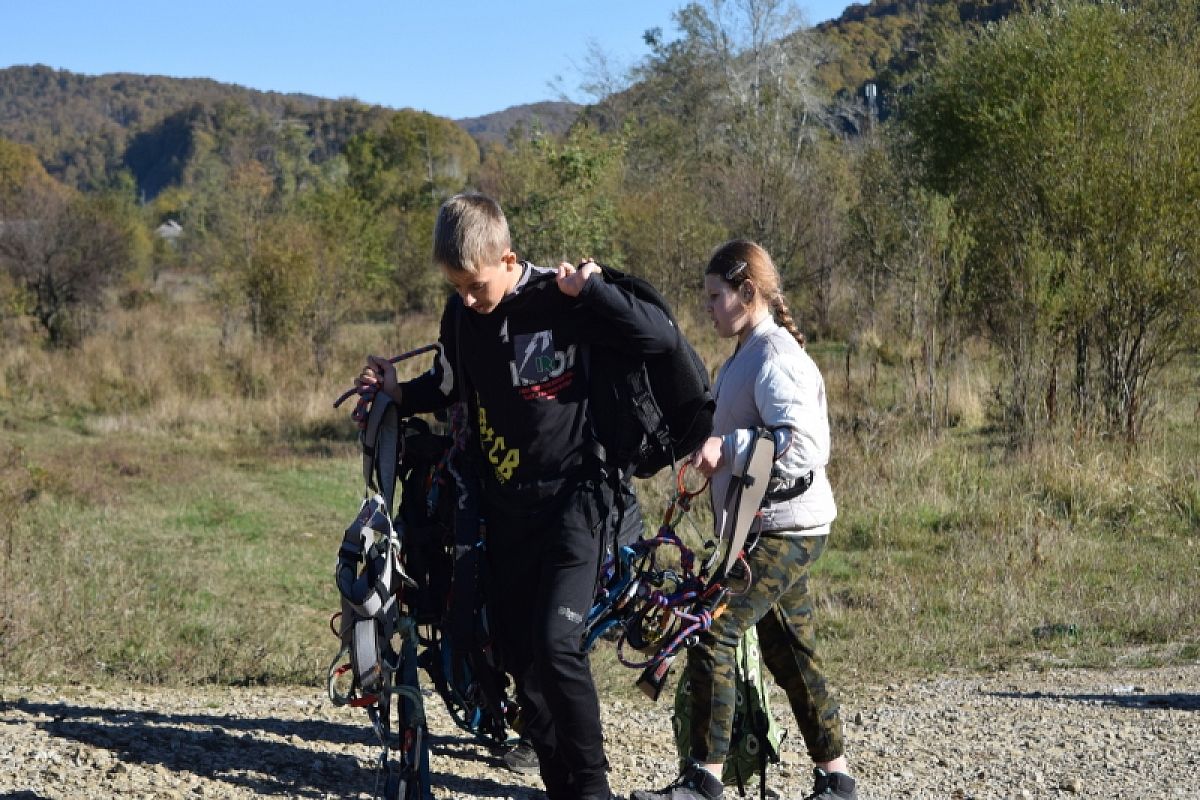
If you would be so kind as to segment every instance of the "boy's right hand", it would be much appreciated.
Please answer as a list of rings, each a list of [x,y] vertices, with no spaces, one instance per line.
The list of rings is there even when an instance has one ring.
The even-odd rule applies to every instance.
[[[588,279],[593,275],[601,272],[600,265],[588,258],[581,261],[578,267],[566,262],[561,262],[557,270],[556,281],[561,292],[570,297],[578,297]]]
[[[395,366],[386,358],[373,355],[368,355],[367,364],[355,380],[355,384],[360,390],[365,387],[372,387],[377,390],[381,390],[389,395],[394,395],[397,384],[397,377]]]

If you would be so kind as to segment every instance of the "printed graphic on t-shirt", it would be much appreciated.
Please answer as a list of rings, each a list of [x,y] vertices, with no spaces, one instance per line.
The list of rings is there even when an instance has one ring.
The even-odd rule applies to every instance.
[[[502,484],[506,483],[513,475],[520,462],[520,451],[516,448],[509,448],[504,436],[496,433],[495,429],[488,424],[486,410],[476,395],[478,411],[478,426],[480,445],[482,452],[492,466],[497,481]]]
[[[513,336],[514,360],[509,363],[513,386],[518,389],[522,399],[553,399],[570,386],[575,374],[576,347],[573,343],[564,351],[555,350],[552,331],[547,330],[529,334],[517,334]]]

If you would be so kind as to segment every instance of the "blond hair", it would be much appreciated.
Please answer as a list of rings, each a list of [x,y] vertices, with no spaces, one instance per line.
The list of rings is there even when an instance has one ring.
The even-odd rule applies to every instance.
[[[463,193],[450,198],[439,209],[434,229],[433,246],[433,261],[449,270],[476,274],[480,267],[498,263],[510,246],[510,235],[505,215],[496,201],[481,193]]]
[[[798,328],[782,291],[780,274],[769,254],[761,245],[747,239],[736,239],[723,244],[716,249],[710,258],[705,274],[716,275],[736,289],[749,279],[767,302],[779,325],[787,330],[803,348],[806,343],[805,336]]]

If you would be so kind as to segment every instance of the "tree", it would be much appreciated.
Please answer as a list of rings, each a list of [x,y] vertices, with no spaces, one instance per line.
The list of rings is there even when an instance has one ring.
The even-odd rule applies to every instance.
[[[317,374],[324,374],[337,330],[351,314],[369,304],[372,299],[386,293],[393,268],[389,258],[388,237],[385,221],[372,210],[366,202],[345,187],[338,189],[325,189],[305,195],[297,205],[296,214],[312,234],[307,240],[312,255],[304,262],[311,270],[311,280],[300,311],[302,325],[311,347]]]
[[[38,159],[36,152],[29,147],[0,137],[0,221],[17,218],[23,213],[22,206],[30,196],[58,192],[65,193],[64,189],[48,175]]]
[[[836,179],[844,169],[829,143],[824,97],[815,87],[815,67],[820,51],[804,25],[798,7],[787,0],[705,0],[688,4],[674,15],[680,36],[670,41],[657,29],[645,35],[652,53],[633,73],[638,83],[592,114],[612,126],[614,118],[628,121],[625,193],[631,199],[659,198],[667,187],[688,193],[670,201],[674,217],[682,206],[712,223],[704,226],[710,239],[703,248],[671,246],[664,268],[684,251],[692,261],[683,271],[695,274],[719,239],[736,235],[753,238],[768,248],[781,270],[786,288],[810,302],[817,329],[828,331],[833,275],[844,231],[846,181]],[[662,251],[671,232],[668,227],[648,252]],[[693,285],[684,276],[665,275],[668,285]],[[696,224],[673,224],[686,239]],[[625,236],[649,245],[654,236]]]
[[[130,200],[116,197],[114,192],[85,197],[54,182],[29,155],[27,149],[0,142],[0,263],[14,283],[23,288],[29,311],[45,331],[51,346],[63,347],[76,345],[91,327],[94,311],[103,304],[103,291],[125,275],[139,253],[137,231]]]
[[[201,243],[196,249],[196,257],[213,275],[213,292],[221,310],[222,324],[221,347],[228,346],[244,309],[248,316],[253,334],[257,336],[263,333],[263,283],[255,274],[260,262],[265,230],[271,215],[278,212],[279,206],[270,177],[260,162],[252,161],[236,168],[228,175],[219,192],[213,195],[208,226],[195,232]]]
[[[969,232],[955,214],[951,200],[917,184],[882,141],[873,141],[863,150],[857,163],[859,195],[849,216],[848,270],[859,290],[854,300],[860,327],[851,338],[851,350],[870,351],[873,359],[888,353],[906,366],[909,398],[915,412],[931,430],[953,424],[949,410],[949,372],[947,368],[959,357],[966,325],[963,313],[962,270],[970,242]]]
[[[1072,360],[1073,407],[1080,425],[1098,421],[1136,441],[1148,409],[1146,392],[1157,374],[1188,344],[1200,299],[1194,232],[1200,218],[1200,109],[1195,102],[1200,76],[1194,53],[1194,24],[1187,12],[1169,13],[1153,4],[1125,7],[1112,3],[1065,2],[1038,13],[1014,17],[952,44],[904,109],[909,153],[919,165],[924,185],[951,198],[975,235],[963,274],[968,303],[1008,360],[1011,373],[1004,409],[1011,425],[1027,433],[1053,418],[1058,405],[1059,375]]]
[[[536,130],[526,135],[518,130],[508,151],[491,150],[489,163],[481,173],[481,189],[495,196],[506,211],[515,250],[538,263],[552,265],[589,256],[619,267],[624,261],[616,242],[617,197],[622,173],[624,144],[620,136],[602,134],[590,126],[580,124],[559,141]]]
[[[227,345],[237,322],[245,314],[255,338],[284,342],[303,337],[310,345],[318,374],[326,369],[338,328],[354,310],[368,304],[375,311],[383,305],[378,297],[388,298],[393,269],[389,256],[390,232],[387,220],[347,185],[311,188],[286,201],[262,163],[251,161],[234,170],[223,187],[221,202],[214,207],[213,224],[200,251],[203,260],[213,268],[215,296],[223,312],[223,346]]]
[[[349,165],[349,182],[363,198],[379,207],[392,206],[404,209],[435,207],[448,197],[460,191],[479,162],[478,147],[466,132],[449,120],[431,114],[406,109],[395,113],[381,131],[369,130],[355,137],[347,144],[346,153]]]
[[[0,234],[0,259],[15,281],[24,285],[32,302],[30,311],[45,331],[51,345],[61,347],[74,346],[88,333],[94,321],[91,314],[103,304],[103,290],[116,283],[128,269],[132,254],[132,245],[125,222],[110,215],[101,200],[81,195],[63,196],[52,193],[27,197],[23,207],[25,218],[6,222]]]
[[[463,190],[471,173],[479,166],[478,146],[463,130],[449,120],[413,110],[395,112],[383,130],[368,130],[350,140],[346,149],[349,184],[370,207],[390,221],[393,232],[393,247],[397,257],[395,282],[403,307],[418,309],[435,306],[439,297],[440,278],[430,267],[433,224],[437,209],[445,199]]]
[[[709,0],[689,4],[675,15],[683,37],[677,42],[657,47],[648,68],[690,86],[683,94],[695,114],[683,118],[694,128],[700,155],[727,227],[764,243],[785,273],[800,267],[798,261],[811,217],[805,213],[815,180],[814,158],[823,120],[824,99],[815,88],[816,48],[806,33],[798,7],[786,0]]]
[[[703,194],[685,170],[678,168],[670,172],[660,171],[658,179],[651,184],[639,182],[623,194],[620,200],[617,225],[618,242],[629,269],[653,282],[667,297],[672,298],[677,312],[689,305],[694,305],[702,280],[700,270],[716,244],[725,237],[725,230],[706,206]]]

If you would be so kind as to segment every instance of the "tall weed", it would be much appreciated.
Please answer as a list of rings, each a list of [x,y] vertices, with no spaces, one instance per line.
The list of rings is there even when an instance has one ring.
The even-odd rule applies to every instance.
[[[352,422],[331,401],[350,386],[367,353],[393,356],[436,339],[436,316],[357,321],[342,328],[330,349],[331,367],[320,377],[304,344],[266,346],[241,329],[221,342],[220,320],[196,291],[117,309],[78,351],[49,350],[18,334],[0,352],[0,678],[252,682],[317,682],[335,644],[326,624],[338,604],[329,569],[342,530],[360,495]],[[830,472],[841,513],[813,578],[823,655],[835,673],[883,674],[1026,663],[1093,664],[1191,659],[1197,645],[1200,481],[1193,455],[1200,450],[1200,428],[1186,390],[1196,379],[1190,368],[1174,376],[1181,390],[1163,392],[1164,420],[1138,450],[1064,429],[1017,451],[982,428],[989,362],[973,352],[949,383],[950,428],[932,432],[914,417],[903,366],[862,359],[837,342],[809,346],[826,377],[835,438]],[[685,312],[683,326],[714,372],[733,349]],[[674,485],[666,474],[638,486],[648,528],[658,526]],[[628,688],[636,675],[616,665],[605,647],[593,658],[603,686]],[[711,510],[701,501],[682,532],[698,547],[711,535]],[[399,366],[405,378],[429,368],[425,355]]]

